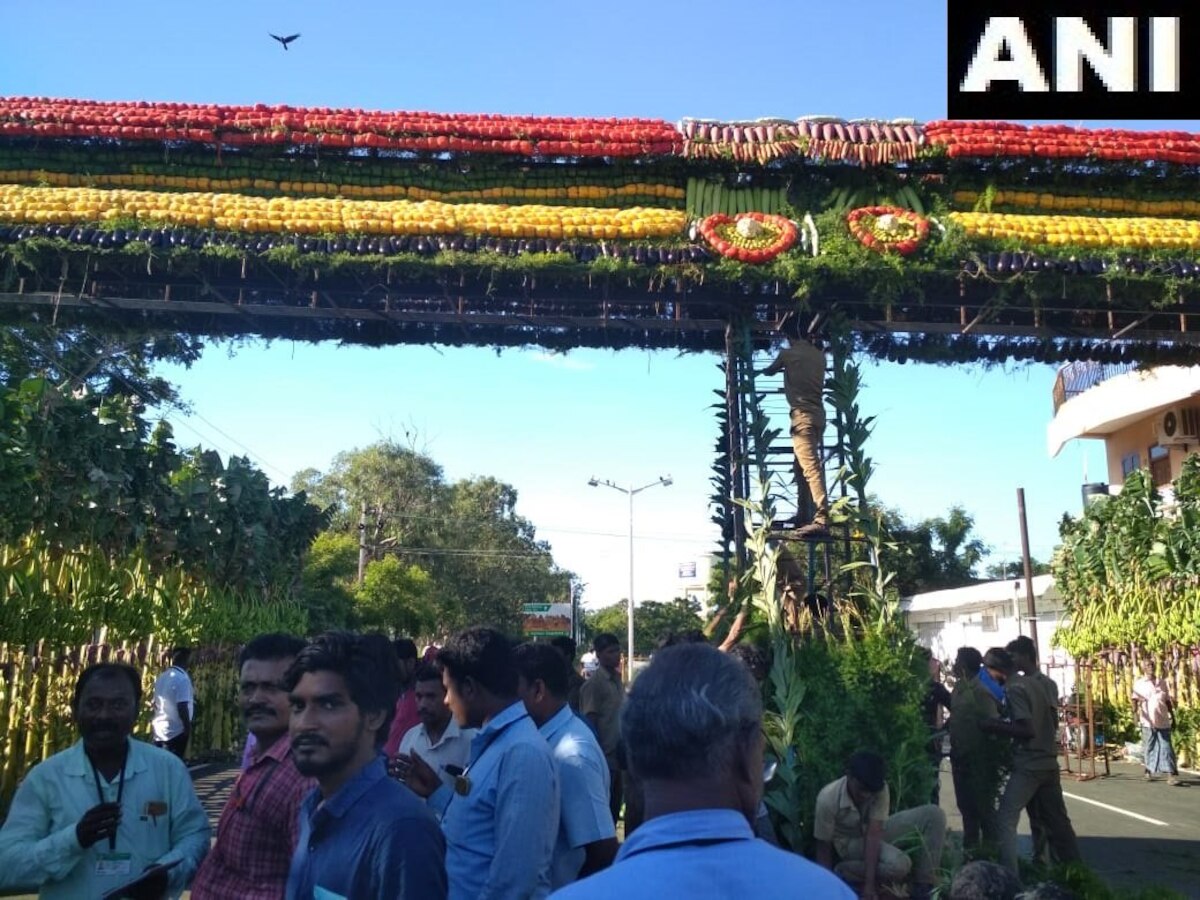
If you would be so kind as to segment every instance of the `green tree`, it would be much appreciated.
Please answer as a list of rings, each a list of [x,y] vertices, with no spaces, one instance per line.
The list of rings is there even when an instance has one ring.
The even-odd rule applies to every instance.
[[[310,631],[317,633],[332,629],[353,627],[354,623],[354,584],[357,573],[358,545],[354,536],[325,530],[315,538],[305,559],[301,577],[300,599],[308,614]]]
[[[518,492],[509,485],[488,476],[447,483],[441,467],[431,458],[389,440],[337,455],[327,473],[305,470],[293,478],[293,488],[308,491],[317,503],[330,508],[332,532],[357,536],[360,519],[366,509],[364,538],[371,561],[397,555],[406,566],[416,565],[430,577],[429,596],[434,606],[438,633],[445,633],[469,624],[486,623],[514,633],[520,625],[522,603],[564,600],[569,596],[570,573],[556,567],[548,544],[537,539],[533,524],[517,513]]]
[[[371,562],[366,568],[362,582],[354,593],[355,610],[359,623],[366,628],[377,630],[397,636],[424,636],[432,634],[438,624],[431,577],[418,565],[406,565],[393,555]]]
[[[985,572],[987,578],[995,580],[1024,578],[1024,566],[1022,560],[1007,560],[987,566]],[[1034,576],[1050,574],[1050,564],[1039,560],[1035,557],[1031,557],[1031,571]]]
[[[886,542],[884,549],[884,566],[895,573],[894,587],[903,596],[930,591],[966,586],[978,581],[974,571],[988,552],[988,547],[973,534],[975,519],[960,506],[953,506],[945,516],[926,519],[914,524],[907,521],[898,510],[875,504],[881,515]]]
[[[689,598],[676,598],[669,602],[645,601],[635,607],[635,656],[648,657],[656,648],[660,640],[667,635],[702,629],[705,624],[700,616],[700,603]],[[583,627],[584,640],[589,643],[598,634],[608,632],[616,635],[624,647],[627,635],[627,601],[621,601],[609,606],[585,613]]]

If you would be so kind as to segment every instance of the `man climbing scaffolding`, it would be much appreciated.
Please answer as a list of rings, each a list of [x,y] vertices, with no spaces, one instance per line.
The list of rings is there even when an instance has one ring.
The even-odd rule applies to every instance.
[[[790,408],[790,429],[796,460],[811,497],[814,513],[812,520],[802,526],[797,516],[795,538],[819,541],[828,537],[828,502],[823,461],[822,444],[826,421],[823,399],[826,357],[822,339],[816,333],[819,315],[805,332],[797,319],[793,320],[786,332],[788,344],[761,374],[771,376],[782,372],[784,376],[784,392]]]

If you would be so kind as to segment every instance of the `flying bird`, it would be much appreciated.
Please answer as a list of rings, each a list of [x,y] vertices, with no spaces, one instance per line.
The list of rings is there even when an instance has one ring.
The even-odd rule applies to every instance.
[[[280,42],[286,52],[288,48],[288,44],[301,36],[299,33],[290,35],[285,37],[281,37],[270,32],[270,37]]]

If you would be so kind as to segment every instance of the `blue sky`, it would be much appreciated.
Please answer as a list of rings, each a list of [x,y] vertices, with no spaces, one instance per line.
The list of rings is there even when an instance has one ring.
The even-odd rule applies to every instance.
[[[600,5],[524,0],[520,3],[294,2],[122,3],[116,6],[46,0],[9,6],[0,35],[0,94],[513,113],[732,118],[815,114],[929,120],[945,115],[945,1],[830,3],[688,0],[612,0]],[[713,544],[706,497],[715,423],[708,408],[720,380],[715,357],[668,353],[579,351],[557,356],[531,351],[406,347],[372,349],[280,343],[211,348],[191,371],[168,370],[197,415],[171,414],[181,441],[250,455],[279,483],[304,467],[325,468],[335,453],[385,437],[411,443],[440,461],[450,478],[493,474],[519,489],[519,511],[533,521],[561,564],[582,576],[589,606],[612,602],[627,595],[627,500],[615,491],[585,485],[590,476],[638,486],[669,472],[676,483],[647,490],[636,498],[636,597],[663,600],[681,591],[678,563],[701,561]],[[872,490],[912,518],[943,514],[955,502],[967,508],[999,559],[1019,552],[1015,488],[1025,486],[1034,554],[1049,556],[1063,511],[1078,511],[1085,461],[1091,480],[1105,480],[1101,445],[1072,443],[1053,461],[1044,450],[1054,371],[1045,365],[993,370],[867,363],[863,407],[879,418],[871,452],[879,466]],[[302,33],[286,53],[266,35]]]

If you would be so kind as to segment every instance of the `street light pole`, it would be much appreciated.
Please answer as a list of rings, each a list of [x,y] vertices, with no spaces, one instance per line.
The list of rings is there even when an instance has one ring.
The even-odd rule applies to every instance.
[[[605,486],[626,494],[628,498],[629,585],[627,608],[627,663],[625,675],[627,684],[632,678],[632,665],[634,653],[634,536],[633,499],[635,495],[649,488],[659,485],[669,486],[674,482],[670,476],[661,476],[657,479],[637,488],[621,486],[609,480],[600,480],[594,477],[590,478],[588,482],[589,486]]]

